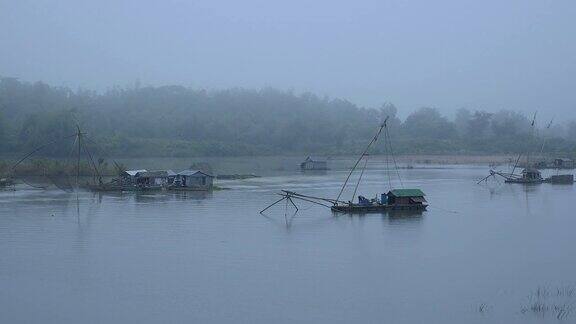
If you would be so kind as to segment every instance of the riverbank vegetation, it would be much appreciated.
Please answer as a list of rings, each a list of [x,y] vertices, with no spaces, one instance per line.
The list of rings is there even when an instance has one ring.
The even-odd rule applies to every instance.
[[[235,89],[208,91],[177,86],[113,88],[103,93],[52,86],[40,82],[28,83],[12,78],[1,78],[0,83],[0,155],[5,156],[17,156],[30,151],[44,143],[74,134],[77,122],[87,134],[84,144],[99,156],[133,157],[150,156],[170,156],[174,157],[288,154],[357,154],[385,116],[390,116],[390,128],[396,154],[495,154],[524,152],[529,149],[539,150],[545,139],[544,151],[570,156],[576,152],[576,122],[563,121],[547,127],[546,123],[539,123],[533,138],[530,134],[531,117],[508,110],[492,112],[472,108],[460,110],[453,119],[443,116],[436,108],[422,108],[409,114],[404,120],[398,119],[398,109],[392,104],[385,104],[377,108],[363,108],[345,100],[324,98],[308,93],[302,94],[272,89],[255,90]],[[72,154],[74,137],[42,150],[39,154],[49,157],[68,157]],[[375,147],[376,153],[384,151],[384,142]]]
[[[83,177],[86,176],[94,176],[96,173],[94,167],[90,162],[83,160],[79,162],[80,169],[76,161],[61,159],[41,158],[43,159],[30,159],[21,163],[13,169],[14,161],[0,161],[0,178],[2,175],[17,176],[74,176],[78,175]],[[121,171],[127,168],[119,163],[117,166],[100,159],[96,164],[96,168],[101,176],[117,176]]]

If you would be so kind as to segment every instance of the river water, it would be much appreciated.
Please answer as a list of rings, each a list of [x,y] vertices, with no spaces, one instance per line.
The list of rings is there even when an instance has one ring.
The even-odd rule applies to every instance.
[[[412,169],[399,170],[402,182],[392,176],[393,187],[417,187],[425,191],[431,208],[420,215],[338,215],[321,206],[299,202],[300,211],[294,215],[291,206],[278,205],[262,216],[258,212],[276,199],[280,188],[318,196],[335,197],[353,160],[334,161],[332,170],[322,173],[301,173],[294,168],[295,161],[278,158],[269,160],[266,167],[248,158],[224,160],[217,166],[229,172],[237,170],[262,174],[262,178],[218,183],[229,190],[201,193],[96,194],[88,192],[66,193],[56,189],[36,190],[20,187],[16,192],[0,192],[0,323],[425,323],[558,323],[558,319],[570,322],[576,320],[576,234],[576,216],[570,203],[575,196],[575,186],[545,184],[530,186],[497,183],[478,185],[474,182],[488,173],[486,166],[417,165]],[[382,159],[369,164],[358,193],[370,197],[388,189],[388,173]]]

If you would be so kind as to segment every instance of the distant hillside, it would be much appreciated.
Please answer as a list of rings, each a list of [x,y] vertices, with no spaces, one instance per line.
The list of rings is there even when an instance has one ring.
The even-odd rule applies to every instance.
[[[255,90],[233,89],[214,91],[197,90],[180,86],[114,88],[104,93],[50,86],[40,82],[28,83],[11,78],[1,78],[0,83],[0,154],[16,154],[28,151],[49,140],[60,138],[73,133],[77,122],[93,141],[87,143],[101,155],[128,156],[180,156],[290,154],[325,153],[329,154],[352,153],[360,151],[385,116],[391,116],[390,130],[394,140],[394,149],[399,153],[508,153],[521,151],[531,147],[538,150],[546,137],[545,151],[576,152],[576,122],[536,131],[534,137],[530,137],[530,121],[523,115],[508,111],[492,114],[482,111],[461,110],[455,120],[450,120],[440,114],[437,109],[422,108],[401,121],[396,116],[396,109],[391,103],[375,109],[359,107],[345,100],[322,98],[308,93],[300,94],[272,89]],[[70,154],[72,143],[63,143],[43,150],[43,155],[66,156]],[[381,142],[375,149],[381,151],[384,146]]]

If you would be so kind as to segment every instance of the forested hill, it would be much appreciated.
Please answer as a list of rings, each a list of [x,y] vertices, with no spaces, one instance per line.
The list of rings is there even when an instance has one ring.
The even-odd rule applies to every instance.
[[[397,109],[389,103],[378,108],[363,108],[347,101],[271,89],[256,90],[234,89],[215,91],[199,90],[178,86],[114,88],[104,93],[50,86],[40,82],[28,83],[11,78],[1,78],[0,83],[0,151],[1,155],[20,154],[53,139],[61,138],[73,133],[77,122],[92,140],[88,144],[101,155],[116,156],[185,156],[285,154],[334,154],[355,153],[362,149],[386,115],[391,117],[390,130],[393,137],[395,151],[399,153],[511,153],[525,150],[530,146],[540,148],[540,143],[546,138],[545,150],[570,154],[576,151],[576,123],[571,122],[537,130],[534,140],[529,140],[530,122],[526,116],[510,111],[489,112],[461,109],[453,121],[441,115],[437,109],[423,108],[412,113],[403,121],[396,118]],[[64,156],[70,153],[72,143],[63,142],[43,150],[43,155]],[[382,151],[383,142],[375,148]]]

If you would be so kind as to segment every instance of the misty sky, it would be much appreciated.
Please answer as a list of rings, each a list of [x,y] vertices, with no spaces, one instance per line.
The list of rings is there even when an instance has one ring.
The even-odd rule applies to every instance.
[[[543,116],[576,116],[575,82],[576,74],[576,0],[470,1],[375,1],[293,0],[289,1],[255,0],[230,1],[214,0],[191,1],[51,0],[0,0],[0,75],[20,78],[25,81],[41,80],[51,84],[104,90],[112,85],[129,85],[139,79],[143,85],[179,84],[208,89],[231,87],[259,88],[269,86],[343,98],[364,106],[377,106],[384,102],[392,102],[405,114],[422,106],[438,107],[448,114],[460,108],[496,110],[504,108],[531,112],[538,109]]]

